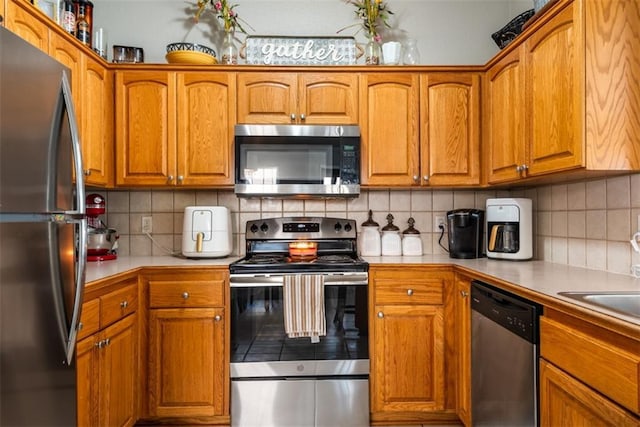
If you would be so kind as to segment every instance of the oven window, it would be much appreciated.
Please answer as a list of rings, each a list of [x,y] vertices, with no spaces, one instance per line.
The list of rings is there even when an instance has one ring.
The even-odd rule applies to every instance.
[[[368,359],[368,343],[367,286],[352,286],[325,286],[326,336],[320,338],[320,342],[313,344],[309,338],[289,338],[285,335],[282,299],[282,287],[277,286],[267,287],[231,288],[232,308],[231,331],[231,362],[258,362],[304,360],[331,360]]]

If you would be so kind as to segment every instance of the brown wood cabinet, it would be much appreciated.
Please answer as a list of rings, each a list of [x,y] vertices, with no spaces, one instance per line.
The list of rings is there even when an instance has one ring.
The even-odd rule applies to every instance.
[[[144,280],[149,292],[148,351],[148,414],[151,419],[171,418],[194,419],[210,423],[229,423],[229,351],[227,347],[229,326],[226,320],[225,303],[227,299],[228,275],[227,270],[197,271],[172,271],[144,274]]]
[[[116,71],[116,184],[128,186],[212,186],[232,183],[232,159],[233,125],[235,121],[235,110],[232,106],[235,92],[235,73],[219,73],[152,71],[128,71]]]
[[[81,138],[85,184],[101,187],[109,187],[114,185],[114,91],[113,72],[106,67],[102,60],[95,58],[91,55],[83,54],[82,78],[81,125]]]
[[[238,76],[238,92],[237,107],[238,123],[266,124],[358,124],[358,75],[354,73],[316,72],[285,73],[281,72],[240,72]]]
[[[119,288],[98,297],[88,299],[83,305],[81,320],[82,325],[76,350],[77,376],[78,425],[113,426],[133,426],[138,418],[139,381],[138,370],[137,282],[133,280],[111,285]]]
[[[446,316],[453,314],[451,294],[454,288],[453,275],[450,269],[430,267],[377,267],[370,269],[371,321],[372,326],[371,347],[371,418],[372,422],[395,421],[404,422],[438,420],[443,421],[457,419],[453,402],[447,397],[454,389],[455,378],[451,378],[446,357],[452,351]]]
[[[540,399],[541,427],[570,426],[637,427],[640,423],[640,419],[634,416],[617,405],[583,384],[545,360],[540,361]]]
[[[624,336],[547,308],[544,315],[540,320],[540,345],[541,357],[627,410],[640,415],[640,358],[640,338]],[[543,419],[546,413],[542,413]]]
[[[446,186],[467,186],[480,184],[480,73],[434,73],[421,74],[420,113],[420,177],[422,185]]]
[[[524,44],[526,58],[525,76],[525,98],[528,124],[526,136],[530,144],[527,160],[522,166],[522,174],[527,176],[580,167],[584,164],[583,149],[583,133],[581,129],[581,107],[584,97],[580,83],[582,72],[580,60],[584,61],[584,54],[581,42],[580,6],[577,4],[568,6],[527,39]]]
[[[486,166],[489,183],[496,183],[512,181],[519,179],[522,165],[526,164],[525,112],[524,93],[524,46],[519,46],[498,61],[487,70],[484,80],[484,132],[483,136],[486,143]]]
[[[6,0],[6,18],[5,27],[44,52],[48,54],[49,42],[49,30],[45,15],[36,11],[34,6],[24,0]]]
[[[505,51],[494,64],[490,63],[486,77],[485,103],[488,125],[485,135],[488,147],[484,154],[489,184],[511,182],[521,178],[540,177],[565,172],[579,172],[584,175],[597,175],[620,171],[640,170],[640,153],[637,135],[640,131],[640,96],[624,88],[632,87],[640,77],[640,36],[627,29],[640,27],[640,3],[621,0],[602,2],[562,0],[557,3]]]
[[[455,298],[456,310],[456,348],[455,353],[457,360],[457,380],[456,384],[457,396],[457,413],[464,426],[472,426],[471,395],[471,289],[471,278],[456,272],[455,279],[456,294]]]
[[[361,161],[361,183],[369,186],[408,186],[420,184],[419,121],[419,76],[415,73],[361,73],[360,94]]]

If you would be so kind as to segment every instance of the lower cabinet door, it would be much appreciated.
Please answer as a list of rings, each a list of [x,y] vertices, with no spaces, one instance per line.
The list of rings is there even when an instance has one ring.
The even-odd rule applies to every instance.
[[[640,419],[625,410],[553,365],[541,359],[540,364],[540,418],[542,427],[571,426],[586,426],[637,427],[640,423]]]
[[[399,306],[376,306],[374,316],[374,335],[372,369],[372,412],[390,412],[413,411],[426,412],[443,411],[445,404],[444,335],[444,306],[429,305]]]
[[[160,417],[201,417],[224,415],[224,353],[224,325],[222,308],[196,308],[192,309],[150,309],[149,332],[149,407],[150,415]]]
[[[138,356],[137,321],[136,314],[132,314],[104,330],[101,334],[103,341],[100,353],[100,426],[133,426],[138,418],[137,404],[138,398],[138,389],[137,364]]]

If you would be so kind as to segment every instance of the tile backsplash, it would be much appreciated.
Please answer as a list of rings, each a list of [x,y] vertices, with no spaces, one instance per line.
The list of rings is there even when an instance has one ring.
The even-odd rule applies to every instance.
[[[425,254],[446,253],[438,244],[440,232],[434,229],[434,216],[445,216],[448,209],[471,208],[485,209],[486,198],[503,197],[525,197],[533,199],[534,215],[534,258],[552,262],[628,274],[632,264],[640,264],[640,255],[634,253],[628,241],[637,228],[640,211],[640,174],[567,184],[534,187],[523,190],[364,190],[358,198],[350,200],[316,200],[238,199],[232,191],[198,190],[97,190],[107,199],[107,215],[102,219],[119,233],[119,255],[163,255],[181,252],[183,211],[186,206],[218,205],[229,208],[232,218],[234,255],[244,255],[245,224],[247,220],[283,216],[331,216],[355,219],[359,227],[366,219],[368,211],[372,209],[374,220],[382,226],[387,225],[386,217],[390,212],[394,217],[394,223],[402,230],[406,229],[408,217],[413,217],[421,234]],[[153,224],[152,240],[141,231],[142,216],[151,216]],[[441,243],[448,248],[446,234]]]

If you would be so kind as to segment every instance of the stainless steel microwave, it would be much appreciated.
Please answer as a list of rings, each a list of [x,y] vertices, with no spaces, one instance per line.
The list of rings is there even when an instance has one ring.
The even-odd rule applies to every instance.
[[[360,134],[359,127],[355,125],[235,125],[235,193],[240,197],[311,198],[357,197],[360,192]]]

